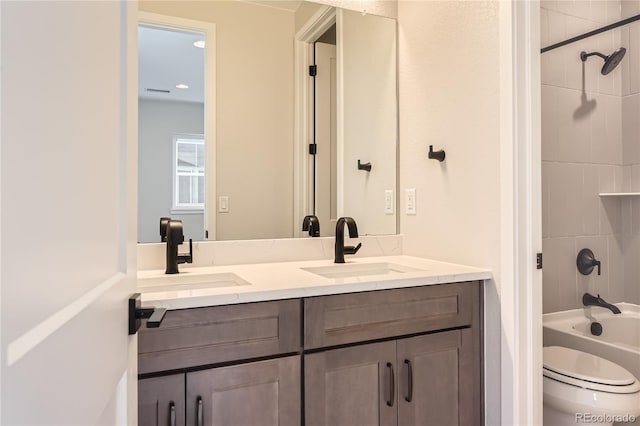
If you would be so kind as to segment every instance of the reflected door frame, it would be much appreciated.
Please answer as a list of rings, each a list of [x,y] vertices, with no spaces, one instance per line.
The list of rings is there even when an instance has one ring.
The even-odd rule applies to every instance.
[[[206,159],[205,176],[206,194],[204,214],[205,240],[216,240],[216,202],[217,198],[216,183],[216,118],[217,114],[216,103],[216,23],[200,21],[147,12],[138,11],[138,24],[161,28],[203,33],[205,37],[205,44],[204,125],[204,132]],[[206,48],[210,45],[214,48]]]
[[[336,22],[336,12],[334,7],[326,6],[319,9],[295,35],[294,62],[295,66],[294,77],[294,109],[295,113],[294,122],[294,217],[292,235],[296,237],[302,237],[301,224],[302,218],[308,214],[314,214],[313,161],[313,156],[309,155],[308,147],[314,140],[314,81],[309,75],[309,66],[314,64],[314,42]]]

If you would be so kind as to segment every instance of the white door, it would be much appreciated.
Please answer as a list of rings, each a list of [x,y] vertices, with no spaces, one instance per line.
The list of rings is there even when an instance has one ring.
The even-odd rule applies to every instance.
[[[315,211],[321,225],[321,236],[333,236],[335,232],[335,223],[337,219],[336,168],[337,125],[336,120],[336,46],[317,42],[315,46],[315,62],[318,70],[315,79],[315,141],[317,145],[317,153],[315,157]]]
[[[135,405],[127,402],[136,400],[136,340],[127,333],[127,299],[135,286],[135,204],[136,196],[135,151],[135,78],[131,78],[136,69],[127,70],[127,61],[134,60],[126,49],[135,41],[136,2],[119,1],[91,2],[58,2],[2,1],[0,5],[1,69],[0,233],[1,245],[1,423],[8,425],[78,425],[135,423]],[[132,85],[134,101],[130,100],[127,85]]]

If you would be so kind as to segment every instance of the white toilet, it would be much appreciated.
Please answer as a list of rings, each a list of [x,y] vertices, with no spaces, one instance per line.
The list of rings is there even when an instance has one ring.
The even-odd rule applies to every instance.
[[[640,417],[640,381],[624,368],[612,362],[594,355],[563,347],[552,346],[543,348],[543,376],[544,426],[585,425],[611,425],[615,422],[628,422]]]

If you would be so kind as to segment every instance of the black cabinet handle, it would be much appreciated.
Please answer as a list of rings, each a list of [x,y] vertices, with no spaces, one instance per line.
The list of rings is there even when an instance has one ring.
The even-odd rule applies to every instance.
[[[392,407],[395,399],[395,378],[393,366],[392,364],[388,362],[387,367],[389,371],[389,397],[386,403],[389,407]]]
[[[198,396],[197,399],[197,426],[203,426],[204,422],[203,415],[203,402],[202,397]]]
[[[175,404],[172,400],[169,405],[170,417],[170,423],[169,421],[170,426],[176,426],[176,421]]]
[[[404,365],[406,368],[407,373],[406,378],[406,385],[407,387],[404,399],[407,403],[412,401],[413,389],[413,378],[412,365],[410,360],[406,359],[404,361]]]

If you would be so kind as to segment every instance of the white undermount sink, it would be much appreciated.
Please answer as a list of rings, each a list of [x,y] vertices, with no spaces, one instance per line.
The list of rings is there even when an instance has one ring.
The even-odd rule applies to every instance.
[[[405,266],[391,263],[351,263],[347,264],[337,264],[329,266],[300,268],[306,271],[328,278],[346,278],[376,275],[401,274],[411,272],[417,272],[421,270]]]
[[[250,285],[250,283],[244,280],[235,274],[231,273],[223,273],[205,274],[188,272],[183,271],[178,274],[146,276],[138,277],[137,284],[140,290],[148,292],[157,292],[174,291],[189,290],[209,288],[238,286]]]

